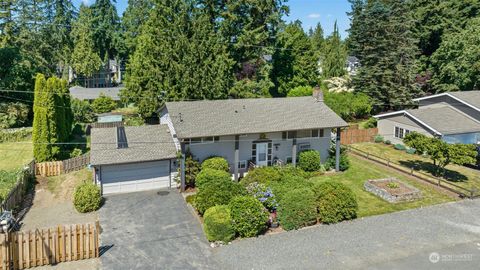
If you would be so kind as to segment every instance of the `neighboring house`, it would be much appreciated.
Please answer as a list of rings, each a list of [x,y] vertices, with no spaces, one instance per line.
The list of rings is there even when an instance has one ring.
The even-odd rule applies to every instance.
[[[180,171],[185,169],[185,156],[188,151],[201,161],[213,156],[222,156],[228,161],[235,181],[252,166],[269,166],[280,163],[297,163],[298,153],[303,150],[312,149],[320,151],[322,163],[328,158],[332,134],[332,130],[336,129],[337,163],[338,168],[340,145],[339,130],[348,124],[324,104],[319,95],[315,97],[240,99],[231,99],[227,100],[167,102],[160,110],[160,125],[132,127],[100,128],[93,128],[91,132],[91,164],[94,168],[96,183],[102,186],[103,194],[119,193],[161,188],[174,186],[172,177],[177,169],[177,153],[181,154]],[[182,174],[181,181],[182,190],[186,185]]]
[[[85,88],[81,86],[74,86],[69,89],[70,93],[70,95],[74,98],[82,100],[92,101],[99,97],[102,94],[111,98],[116,101],[120,101],[120,95],[119,97],[120,91],[125,88],[123,87],[117,87],[95,88]]]
[[[94,176],[95,182],[101,186],[103,194],[122,193],[162,188],[174,186],[173,179],[176,172],[176,155],[177,151],[167,126],[163,125],[154,125],[150,126],[105,128],[93,128],[91,131],[91,164],[94,169]]]
[[[298,153],[303,150],[312,149],[320,151],[322,163],[327,159],[332,135],[332,130],[337,129],[338,136],[341,127],[346,127],[347,123],[337,115],[317,97],[293,97],[288,98],[231,99],[225,100],[167,102],[160,110],[160,123],[168,125],[177,149],[183,153],[190,152],[197,159],[202,161],[212,156],[221,156],[227,160],[234,178],[237,179],[252,166],[269,166],[280,163],[289,163],[296,164]],[[337,162],[339,155],[339,135],[337,138]],[[185,179],[182,179],[182,187]]]
[[[122,122],[123,120],[123,115],[120,113],[115,113],[109,112],[111,113],[107,113],[97,114],[97,122],[100,123],[107,123]]]
[[[75,83],[87,88],[95,88],[114,87],[122,83],[124,67],[121,61],[113,60],[109,60],[108,63],[102,66],[100,70],[96,72],[91,76],[86,77],[80,74],[76,74],[74,70],[70,67],[69,74],[69,83]]]
[[[357,71],[360,66],[360,62],[358,58],[354,56],[348,56],[347,59],[345,68],[349,75],[356,75]]]
[[[406,134],[415,131],[431,137],[437,137],[449,143],[480,144],[480,91],[466,91],[462,92],[451,92],[415,99],[419,104],[418,109],[404,110],[377,115],[375,116],[378,120],[378,129],[380,135],[394,143],[401,143]]]

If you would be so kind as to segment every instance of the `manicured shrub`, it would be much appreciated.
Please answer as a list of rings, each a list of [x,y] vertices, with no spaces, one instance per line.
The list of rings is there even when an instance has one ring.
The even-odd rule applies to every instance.
[[[405,151],[406,149],[406,147],[402,144],[396,144],[395,143],[394,148],[398,150]]]
[[[229,165],[226,159],[225,159],[221,157],[212,157],[203,161],[201,167],[203,169],[209,168],[210,169],[220,170],[222,171],[229,172]]]
[[[246,189],[248,194],[252,196],[258,200],[263,204],[265,208],[271,211],[275,210],[278,206],[278,204],[275,196],[271,188],[266,186],[265,185],[260,183],[255,182],[250,184],[249,184]]]
[[[412,148],[410,148],[405,151],[409,154],[415,154],[416,153],[416,149]]]
[[[185,197],[186,202],[192,205],[194,205],[196,194],[191,194],[193,195],[189,195]]]
[[[94,112],[98,114],[110,112],[115,109],[116,109],[117,105],[115,101],[112,98],[101,93],[99,97],[94,100],[91,105]]]
[[[317,217],[317,210],[314,192],[309,188],[300,188],[302,189],[291,190],[285,194],[280,202],[278,212],[278,218],[281,226],[286,230],[292,230],[296,229],[316,223]]]
[[[307,172],[298,167],[299,166],[295,167],[293,165],[289,164],[287,165],[282,167],[278,167],[277,169],[281,176],[281,178],[289,177],[292,176],[296,176],[308,179],[312,176],[312,173],[311,172]]]
[[[267,229],[267,223],[269,216],[267,211],[262,204],[258,200],[253,197],[249,196],[239,196],[234,198],[233,198],[229,204],[233,221],[233,226],[236,232],[241,237],[251,237],[259,235]]]
[[[249,171],[247,175],[241,180],[241,182],[244,186],[248,186],[249,184],[254,182],[261,183],[268,185],[269,183],[278,181],[281,179],[281,175],[277,169],[273,167],[259,167]]]
[[[327,224],[339,222],[343,220],[349,220],[357,217],[358,205],[355,196],[350,188],[340,183],[332,181],[328,181],[315,184],[313,189],[315,193],[318,212],[318,219],[322,222]]]
[[[300,152],[299,157],[299,167],[305,171],[310,172],[316,171],[320,169],[320,154],[318,151],[312,150],[308,150]]]
[[[221,241],[226,243],[234,239],[235,235],[235,231],[233,227],[233,221],[231,216],[229,207],[226,205],[218,205],[207,209],[204,215],[204,229],[206,236],[209,241]]]
[[[299,176],[286,176],[281,179],[281,181],[273,182],[270,185],[274,194],[276,195],[276,198],[278,202],[282,200],[286,193],[287,193],[292,190],[306,188],[310,188],[313,184],[305,179]]]
[[[83,213],[94,211],[100,209],[101,199],[101,192],[99,187],[93,183],[85,182],[75,188],[73,202],[75,207],[78,212]]]
[[[231,183],[231,179],[232,179],[230,174],[224,171],[214,169],[206,168],[199,171],[201,172],[196,175],[195,185],[200,189],[202,189],[206,184],[210,182],[219,180],[224,181],[230,181]]]
[[[189,151],[187,151],[185,161],[185,182],[187,187],[192,187],[192,188],[196,186],[196,179],[197,175],[200,171],[200,164],[192,155]],[[180,168],[178,168],[179,174],[180,172]],[[179,163],[180,165],[180,160]]]
[[[245,188],[239,184],[229,179],[219,179],[212,181],[208,182],[203,186],[199,190],[195,197],[194,206],[202,216],[207,209],[216,205],[224,205],[228,204],[233,197],[246,194]]]
[[[341,146],[340,151],[340,162],[339,167],[340,171],[345,171],[349,169],[350,165],[350,164],[347,153],[347,149],[345,146]],[[335,169],[336,159],[336,148],[335,144],[332,143],[329,150],[329,157],[327,160],[325,164],[325,169],[328,170]]]
[[[380,135],[376,135],[374,139],[375,144],[376,143],[380,143],[384,142],[384,137]]]
[[[386,140],[384,143],[387,145],[391,145],[391,141],[390,140]]]

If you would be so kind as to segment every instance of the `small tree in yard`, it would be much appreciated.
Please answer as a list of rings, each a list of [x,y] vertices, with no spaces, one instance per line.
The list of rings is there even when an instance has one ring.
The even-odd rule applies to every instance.
[[[116,108],[117,106],[116,102],[110,97],[106,96],[102,93],[98,98],[93,101],[92,106],[92,107],[96,114],[97,113],[105,113],[110,112]]]
[[[404,139],[404,143],[408,146],[416,149],[418,153],[426,153],[430,158],[432,160],[435,167],[434,175],[445,177],[445,167],[451,163],[459,165],[470,164],[476,164],[478,153],[474,145],[466,144],[449,144],[437,138],[431,138],[419,133],[414,132],[407,135]]]

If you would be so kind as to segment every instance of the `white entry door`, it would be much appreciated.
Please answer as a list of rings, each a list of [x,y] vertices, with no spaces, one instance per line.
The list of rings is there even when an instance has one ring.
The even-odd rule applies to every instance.
[[[256,165],[259,166],[267,166],[268,162],[267,157],[268,153],[268,143],[257,143],[256,146]]]

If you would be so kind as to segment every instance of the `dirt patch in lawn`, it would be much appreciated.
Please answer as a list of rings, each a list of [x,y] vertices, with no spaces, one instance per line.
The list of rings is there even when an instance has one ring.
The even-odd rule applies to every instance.
[[[72,202],[73,194],[75,186],[84,181],[88,180],[92,173],[85,169],[80,171],[55,177],[37,177],[37,183],[34,192],[33,204],[24,217],[21,222],[21,231],[39,228],[46,228],[63,224],[73,224],[93,222],[97,220],[98,216],[97,212],[83,214],[79,213],[75,210]]]

